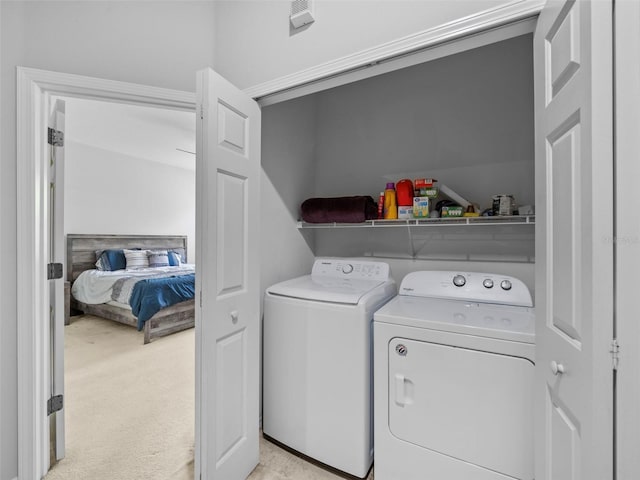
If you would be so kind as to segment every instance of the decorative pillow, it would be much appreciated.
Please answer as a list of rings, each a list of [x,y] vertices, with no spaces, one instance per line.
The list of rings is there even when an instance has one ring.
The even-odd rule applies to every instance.
[[[126,261],[124,253],[122,249],[110,249],[106,250],[96,250],[96,255],[97,261],[95,265],[98,270],[109,271],[121,270],[126,268]]]
[[[168,252],[165,250],[158,251],[148,251],[148,257],[149,267],[155,268],[158,267],[165,267],[170,265]]]
[[[185,249],[183,248],[173,248],[169,251],[178,254],[181,263],[185,263],[187,262]]]
[[[123,249],[126,260],[126,269],[149,268],[149,263],[147,254],[148,250],[133,250]]]
[[[181,261],[180,256],[179,254],[173,251],[168,251],[168,256],[169,266],[179,266],[181,265]]]

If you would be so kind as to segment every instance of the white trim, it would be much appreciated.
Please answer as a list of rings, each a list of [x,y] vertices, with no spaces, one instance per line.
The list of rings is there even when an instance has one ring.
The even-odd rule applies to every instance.
[[[6,213],[2,208],[2,197],[0,194],[0,247],[2,244],[2,226],[5,222],[4,216]],[[0,413],[0,443],[3,443],[2,435],[6,435],[7,429],[5,429],[2,420],[2,416]],[[0,385],[5,384],[1,372],[4,371],[2,367],[2,356],[0,353]],[[0,70],[3,66],[2,59],[2,43],[0,38]],[[3,469],[2,470],[3,459],[3,454],[0,450],[0,476]],[[0,105],[2,105],[2,83],[1,79],[2,75],[0,75]],[[3,403],[2,399],[3,395],[0,391],[0,412],[3,412]],[[2,339],[2,328],[0,328],[0,348],[4,347]],[[2,306],[2,294],[0,294],[0,313],[5,311]],[[0,134],[0,158],[2,158],[2,140]],[[2,23],[2,8],[0,4],[0,26]],[[2,132],[2,120],[1,122],[2,115],[0,110],[0,132]]]
[[[388,59],[420,50],[526,18],[536,16],[545,4],[547,0],[515,0],[504,5],[490,9],[414,34],[319,65],[250,87],[244,90],[246,94],[256,99],[321,79],[330,77]]]
[[[49,343],[46,270],[47,252],[47,211],[45,145],[47,116],[46,111],[49,95],[61,95],[195,111],[195,95],[192,93],[89,77],[18,67],[17,72],[17,262],[19,266],[17,274],[17,344],[18,398],[18,478],[25,480],[40,478],[47,472],[49,460],[48,443],[48,423],[45,410],[50,356],[47,351]]]
[[[616,415],[617,475],[619,479],[640,478],[640,458],[636,452],[640,433],[640,413],[637,406],[640,401],[640,327],[637,310],[637,266],[640,262],[640,220],[637,214],[640,202],[637,192],[637,180],[640,176],[640,165],[637,159],[640,143],[638,128],[640,121],[640,100],[637,93],[640,88],[640,65],[637,60],[640,47],[640,2],[624,0],[616,2],[615,9],[615,101],[616,143],[615,214],[615,248],[616,252],[615,291],[616,333],[620,346],[620,360],[616,383],[617,395]]]
[[[326,78],[261,97],[258,101],[261,106],[266,106],[300,97],[386,73],[445,57],[522,35],[531,34],[535,31],[536,18],[528,18],[489,30],[480,32],[442,44],[382,61]]]

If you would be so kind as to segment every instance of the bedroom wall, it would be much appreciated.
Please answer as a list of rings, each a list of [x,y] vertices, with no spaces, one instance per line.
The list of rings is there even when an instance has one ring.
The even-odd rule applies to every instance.
[[[170,235],[175,234],[188,236],[188,263],[195,263],[195,171],[184,168],[179,168],[75,142],[69,141],[65,148],[65,234],[115,234]]]
[[[17,476],[17,409],[16,297],[15,281],[17,269],[16,260],[16,65],[137,83],[194,92],[196,71],[214,63],[214,4],[210,1],[165,1],[159,2],[137,1],[21,1],[3,0],[0,4],[0,148],[0,200],[1,212],[0,249],[5,255],[0,273],[0,444],[0,480],[11,480]]]

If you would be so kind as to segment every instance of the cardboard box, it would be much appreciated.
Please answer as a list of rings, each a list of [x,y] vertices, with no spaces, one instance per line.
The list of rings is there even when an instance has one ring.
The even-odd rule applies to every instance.
[[[413,206],[398,206],[398,219],[409,219],[413,218]]]
[[[429,205],[430,201],[428,197],[414,197],[413,208],[413,216],[416,218],[429,218]]]
[[[463,215],[463,210],[461,206],[443,206],[441,212],[441,218],[462,217]]]

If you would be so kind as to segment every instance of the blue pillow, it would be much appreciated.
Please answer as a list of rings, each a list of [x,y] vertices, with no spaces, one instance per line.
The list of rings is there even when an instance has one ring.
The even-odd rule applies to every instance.
[[[177,254],[178,254],[180,261],[182,264],[187,263],[186,254],[186,252],[184,248],[172,248],[171,251],[172,251]]]
[[[168,251],[168,256],[169,266],[180,266],[181,263],[179,254],[173,251]]]
[[[126,268],[126,258],[122,249],[110,249],[102,251],[96,251],[97,257],[96,267],[100,270],[109,271],[122,270]]]

